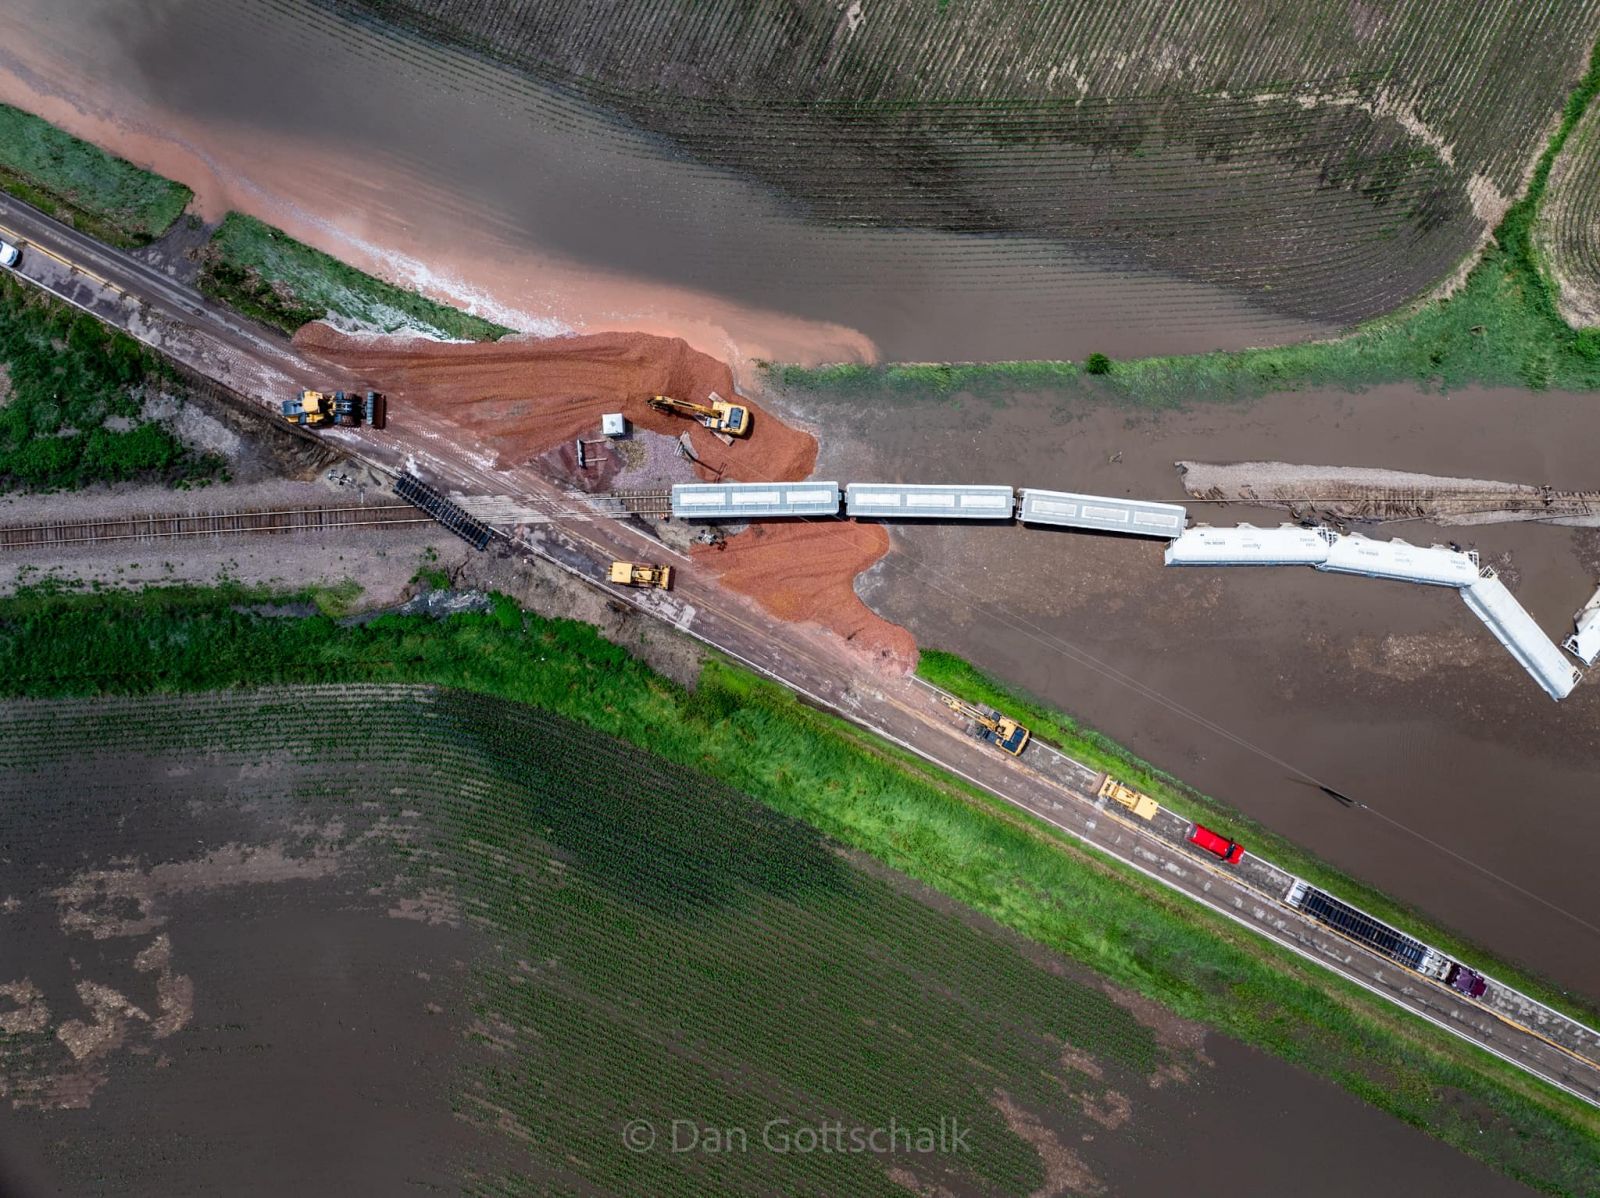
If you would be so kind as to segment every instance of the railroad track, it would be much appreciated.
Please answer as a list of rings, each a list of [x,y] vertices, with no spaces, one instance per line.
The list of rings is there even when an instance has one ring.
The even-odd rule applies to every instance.
[[[629,514],[651,516],[670,516],[672,512],[670,489],[661,488],[657,489],[638,489],[613,491],[607,494],[593,496],[594,501],[612,501]]]
[[[0,525],[0,549],[49,548],[118,541],[152,541],[178,538],[253,533],[282,533],[429,523],[430,518],[406,503],[378,505],[317,506],[276,509],[256,509],[194,514],[153,514],[93,519]]]

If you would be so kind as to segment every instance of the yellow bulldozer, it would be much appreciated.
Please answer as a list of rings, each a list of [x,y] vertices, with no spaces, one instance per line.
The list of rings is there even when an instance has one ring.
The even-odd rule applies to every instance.
[[[1117,803],[1130,811],[1133,815],[1146,820],[1152,819],[1160,808],[1158,803],[1153,799],[1124,785],[1109,775],[1104,775],[1098,791],[1099,797],[1108,799]]]
[[[662,395],[652,396],[648,402],[651,408],[665,413],[684,416],[695,420],[714,432],[740,437],[746,436],[750,433],[751,422],[749,409],[744,405],[728,403],[713,393],[707,405]]]
[[[671,567],[650,564],[615,561],[610,566],[609,581],[615,584],[640,587],[658,587],[664,589],[670,589],[672,571]]]
[[[969,732],[975,737],[988,743],[1013,756],[1019,756],[1030,739],[1030,731],[1016,721],[992,709],[980,707],[949,696],[941,696],[941,702],[970,721]]]

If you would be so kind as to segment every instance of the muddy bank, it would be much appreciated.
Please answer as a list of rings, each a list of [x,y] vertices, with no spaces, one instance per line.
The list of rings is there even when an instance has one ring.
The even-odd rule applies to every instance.
[[[1600,835],[1592,772],[1600,753],[1600,687],[1585,682],[1565,703],[1552,703],[1454,596],[1428,588],[1298,570],[1183,570],[1164,568],[1160,544],[1039,529],[892,528],[893,551],[858,587],[875,612],[912,630],[920,645],[949,649],[1061,706],[1172,773],[1225,800],[1353,873],[1507,956],[1600,998],[1600,894],[1589,847]],[[891,397],[768,396],[829,431],[818,472],[837,478],[943,478],[1185,502],[1178,459],[1332,461],[1466,478],[1530,479],[1577,490],[1593,479],[1593,397],[1483,390],[1438,395],[1385,386],[1365,394],[1309,393],[1166,413],[1039,395],[917,403]],[[1596,530],[1518,523],[1443,530],[1415,520],[1378,530],[1417,543],[1457,539],[1494,566],[1548,635],[1563,637],[1600,571]],[[1209,512],[1211,523],[1276,525],[1283,512],[1229,503]],[[1307,786],[1283,762],[1374,808],[1350,812]]]
[[[493,457],[497,469],[512,468],[578,437],[598,437],[601,414],[620,411],[637,427],[674,437],[688,432],[703,478],[736,481],[799,480],[810,475],[816,461],[817,440],[747,399],[753,415],[751,435],[727,445],[693,421],[653,411],[646,401],[657,393],[704,403],[713,392],[731,401],[736,394],[730,368],[678,339],[633,333],[609,333],[551,338],[511,338],[492,343],[440,343],[420,339],[352,337],[319,322],[300,329],[294,343],[350,386],[374,386],[389,394],[392,419],[403,420],[406,406],[415,405],[456,425]]]
[[[911,633],[875,614],[853,591],[854,579],[881,559],[889,548],[889,532],[881,525],[831,521],[757,524],[732,537],[719,549],[696,545],[693,554],[696,563],[715,571],[724,586],[753,597],[771,614],[786,621],[819,623],[851,644],[895,668],[910,668],[916,658],[916,643]]]
[[[1490,524],[1523,521],[1557,522],[1570,526],[1600,525],[1600,491],[1563,491],[1553,487],[1358,467],[1307,465],[1268,461],[1228,463],[1177,461],[1187,495],[1204,503],[1191,508],[1191,516],[1198,522],[1209,522],[1212,504],[1233,502],[1285,509],[1295,516],[1326,520],[1406,523],[1421,520],[1444,526]]]

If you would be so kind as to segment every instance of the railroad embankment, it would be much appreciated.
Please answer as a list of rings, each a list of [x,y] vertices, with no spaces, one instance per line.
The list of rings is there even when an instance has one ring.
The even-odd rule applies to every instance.
[[[109,154],[39,118],[8,105],[0,104],[0,188],[82,231],[125,249],[146,245],[169,230],[194,195],[189,188]]]
[[[717,662],[706,665],[693,692],[659,677],[586,625],[528,617],[503,597],[490,612],[448,618],[392,617],[350,628],[321,617],[291,622],[252,614],[247,604],[270,598],[233,591],[148,592],[132,596],[28,596],[0,602],[0,692],[13,696],[148,692],[316,682],[433,682],[533,704],[715,778],[1101,972],[1108,978],[1328,1077],[1385,1110],[1550,1193],[1583,1195],[1600,1167],[1600,1114],[1258,939],[1136,874],[1065,841],[995,801],[796,701],[784,691]]]
[[[444,340],[491,341],[512,332],[509,328],[437,302],[377,278],[297,240],[254,217],[232,211],[221,221],[205,250],[199,284],[201,291],[245,314],[291,334],[309,322],[331,316],[353,327],[380,333],[405,333]]]

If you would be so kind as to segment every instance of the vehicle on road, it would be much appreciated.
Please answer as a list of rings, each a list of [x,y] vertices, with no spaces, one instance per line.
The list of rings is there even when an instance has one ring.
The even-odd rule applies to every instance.
[[[1199,824],[1194,824],[1186,838],[1189,842],[1221,859],[1226,864],[1237,864],[1245,854],[1243,846]]]
[[[0,266],[9,269],[15,269],[20,262],[21,254],[19,247],[0,239]]]
[[[1469,998],[1481,998],[1487,989],[1487,981],[1481,974],[1459,963],[1453,963],[1447,979],[1447,984]]]
[[[968,730],[971,735],[990,744],[1013,756],[1019,756],[1028,743],[1031,735],[1027,728],[996,710],[977,706],[949,696],[941,696],[941,702],[969,720]]]
[[[1487,990],[1487,981],[1482,975],[1360,910],[1296,878],[1285,899],[1289,905],[1378,953],[1448,985],[1466,997],[1480,999]]]
[[[1109,775],[1103,775],[1098,791],[1098,796],[1115,802],[1127,809],[1134,815],[1145,820],[1151,820],[1160,809],[1159,804],[1153,799],[1124,785]]]
[[[728,403],[713,393],[707,405],[662,395],[652,396],[648,402],[651,408],[661,412],[689,417],[714,432],[740,437],[748,436],[751,425],[749,409],[742,405]]]
[[[609,581],[615,584],[639,587],[658,587],[662,589],[670,589],[672,567],[622,561],[613,561],[610,566]]]

